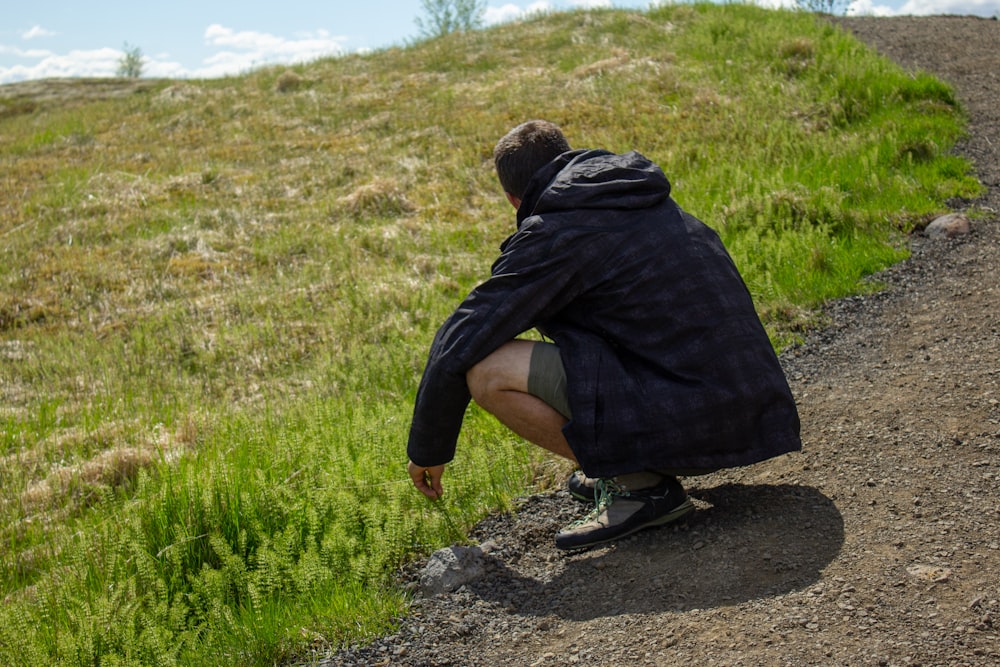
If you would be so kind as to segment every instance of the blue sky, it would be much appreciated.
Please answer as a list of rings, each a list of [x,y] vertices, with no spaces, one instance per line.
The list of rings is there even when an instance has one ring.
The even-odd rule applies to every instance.
[[[404,43],[419,36],[415,19],[423,14],[421,0],[362,0],[254,2],[176,0],[141,3],[135,0],[84,2],[77,0],[22,0],[6,3],[0,19],[0,84],[49,77],[113,76],[126,43],[143,51],[145,76],[170,78],[209,77],[237,74],[262,65],[307,61],[323,56],[368,50]],[[1000,0],[855,0],[849,14],[966,14],[991,17],[1000,15]],[[486,23],[512,21],[532,11],[605,6],[647,8],[650,0],[487,0]],[[762,5],[794,4],[794,0],[757,0]]]

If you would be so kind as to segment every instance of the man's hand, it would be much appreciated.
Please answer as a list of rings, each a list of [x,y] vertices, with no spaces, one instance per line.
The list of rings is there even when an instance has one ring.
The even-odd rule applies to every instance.
[[[441,479],[446,465],[441,465],[429,467],[420,466],[410,461],[408,465],[408,471],[415,487],[427,497],[433,500],[439,499],[443,495],[443,491]]]

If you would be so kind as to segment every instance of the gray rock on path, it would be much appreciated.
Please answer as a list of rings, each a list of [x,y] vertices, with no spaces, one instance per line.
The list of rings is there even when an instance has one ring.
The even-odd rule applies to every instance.
[[[929,238],[938,239],[949,239],[968,234],[970,231],[970,224],[968,219],[963,213],[951,213],[939,217],[932,221],[925,229],[925,233]]]
[[[479,547],[450,546],[439,550],[432,554],[420,575],[419,584],[421,593],[425,596],[429,597],[453,591],[470,582],[482,577],[484,573],[484,551]]]

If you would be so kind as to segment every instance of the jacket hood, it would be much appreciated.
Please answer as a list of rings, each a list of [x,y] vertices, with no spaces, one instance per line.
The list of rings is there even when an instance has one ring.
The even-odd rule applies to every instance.
[[[603,150],[578,150],[564,153],[537,172],[529,184],[518,213],[518,224],[529,216],[567,210],[596,209],[643,209],[659,204],[670,196],[670,184],[661,168],[636,151],[623,154],[616,154]]]

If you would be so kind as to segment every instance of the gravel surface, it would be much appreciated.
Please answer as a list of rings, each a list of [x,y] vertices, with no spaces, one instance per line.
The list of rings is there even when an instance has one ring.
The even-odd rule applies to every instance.
[[[566,556],[553,547],[553,533],[582,512],[564,491],[527,498],[514,513],[484,520],[472,536],[485,546],[485,574],[455,592],[418,599],[394,635],[317,660],[322,665],[478,666],[603,665],[966,665],[1000,665],[1000,511],[997,486],[1000,467],[1000,296],[995,269],[1000,263],[1000,81],[1000,22],[966,17],[835,19],[905,67],[930,70],[954,85],[971,118],[971,136],[958,150],[972,159],[989,191],[979,202],[952,202],[956,211],[975,207],[971,234],[952,241],[912,236],[912,258],[877,277],[888,287],[877,295],[846,299],[829,306],[829,325],[781,356],[802,416],[804,451],[751,467],[684,480],[698,508],[688,525],[648,531],[611,546]]]

